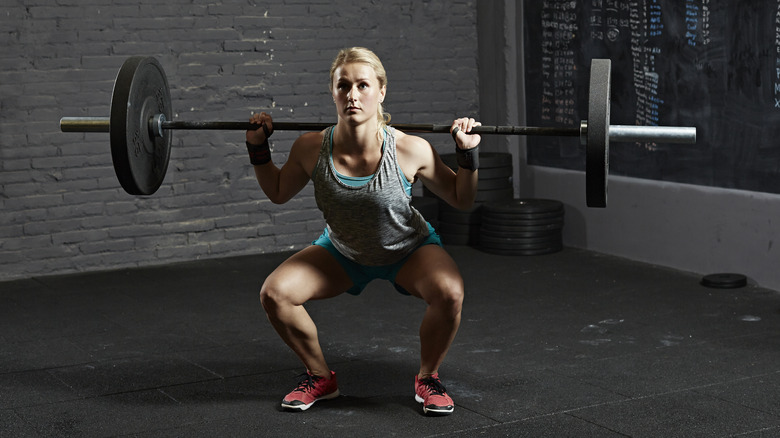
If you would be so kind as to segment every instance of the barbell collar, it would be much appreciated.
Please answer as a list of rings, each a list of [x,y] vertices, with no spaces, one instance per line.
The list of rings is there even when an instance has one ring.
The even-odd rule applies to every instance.
[[[149,127],[150,135],[154,137],[163,137],[164,133],[163,128],[164,123],[166,120],[165,114],[155,114],[149,121]]]

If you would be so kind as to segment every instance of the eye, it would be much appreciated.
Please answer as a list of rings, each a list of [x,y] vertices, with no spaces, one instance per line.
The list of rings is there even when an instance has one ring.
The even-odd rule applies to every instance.
[[[359,87],[362,91],[363,90],[369,87],[369,84],[367,83],[361,83],[360,85],[359,83]]]

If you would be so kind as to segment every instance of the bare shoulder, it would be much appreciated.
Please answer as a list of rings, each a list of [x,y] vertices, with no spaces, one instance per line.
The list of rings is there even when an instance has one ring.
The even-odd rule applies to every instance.
[[[428,141],[418,136],[407,134],[401,131],[395,130],[396,142],[396,148],[400,156],[416,161],[419,160],[426,160],[433,157],[433,149]]]
[[[318,150],[321,145],[324,135],[324,131],[319,132],[309,132],[305,133],[298,137],[294,143],[294,147],[305,149],[317,148]]]
[[[290,159],[298,163],[310,175],[315,166],[318,159],[320,150],[324,136],[324,131],[320,132],[307,132],[298,137],[293,144],[290,153]]]
[[[410,182],[416,181],[419,177],[427,174],[435,167],[436,155],[435,151],[428,141],[418,136],[407,134],[397,130],[395,130],[397,158],[398,162],[405,175],[410,178]]]

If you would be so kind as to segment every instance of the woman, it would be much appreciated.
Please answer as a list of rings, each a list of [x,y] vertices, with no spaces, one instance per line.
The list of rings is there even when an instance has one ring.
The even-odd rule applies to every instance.
[[[261,302],[273,327],[306,366],[306,374],[298,386],[283,399],[282,408],[303,412],[318,400],[334,398],[339,395],[336,375],[328,366],[319,342],[316,326],[302,305],[308,301],[334,297],[345,292],[357,295],[369,281],[379,277],[392,282],[398,291],[425,300],[427,307],[420,329],[421,353],[420,369],[415,379],[415,397],[427,415],[448,415],[454,410],[454,404],[438,377],[438,371],[459,327],[464,291],[463,281],[455,262],[442,247],[438,236],[417,211],[410,207],[412,181],[420,179],[430,190],[455,207],[465,209],[472,205],[476,195],[478,135],[465,135],[478,123],[468,117],[455,120],[451,127],[461,168],[456,173],[444,164],[429,143],[422,138],[405,134],[386,125],[390,118],[383,110],[387,81],[385,70],[377,56],[366,48],[351,48],[340,51],[330,70],[330,89],[338,116],[337,124],[322,131],[303,134],[294,142],[287,161],[280,169],[271,162],[268,139],[273,132],[273,120],[267,113],[255,114],[250,121],[261,126],[246,133],[247,146],[259,185],[273,203],[285,203],[313,180],[316,202],[328,224],[325,231],[313,244],[290,257],[268,276],[261,289]]]

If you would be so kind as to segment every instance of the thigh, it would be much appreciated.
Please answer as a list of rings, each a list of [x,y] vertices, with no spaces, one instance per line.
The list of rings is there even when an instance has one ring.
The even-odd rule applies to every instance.
[[[412,295],[422,299],[429,303],[444,294],[463,295],[463,280],[457,265],[450,255],[439,245],[429,244],[418,248],[407,260],[396,276],[395,282]]]
[[[320,246],[312,245],[291,256],[275,269],[266,279],[263,285],[263,290],[271,290],[276,294],[282,294],[293,303],[299,305],[311,300],[323,299],[337,296],[343,293],[352,286],[352,281],[337,260],[325,249]]]

